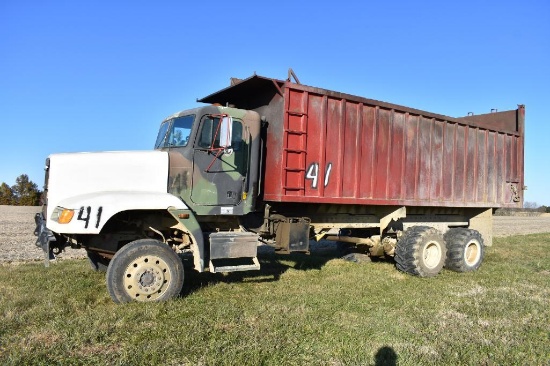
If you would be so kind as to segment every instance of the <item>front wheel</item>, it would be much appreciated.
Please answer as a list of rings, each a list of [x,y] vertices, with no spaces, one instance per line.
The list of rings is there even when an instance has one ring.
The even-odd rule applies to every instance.
[[[457,272],[467,272],[477,270],[480,266],[484,257],[484,247],[483,240],[480,233],[475,230],[463,228],[450,228],[445,234],[444,238],[448,249],[448,253],[445,265],[446,268]]]
[[[114,302],[119,303],[134,301],[140,301],[147,302],[168,300],[179,295],[183,285],[184,277],[184,268],[181,260],[175,252],[165,244],[151,239],[142,239],[131,242],[120,249],[113,257],[107,269],[106,279],[108,292]]]
[[[431,277],[437,275],[441,270],[445,262],[446,254],[446,248],[443,236],[439,230],[425,226],[413,226],[405,231],[396,246],[395,255],[396,267],[403,272],[422,277]]]

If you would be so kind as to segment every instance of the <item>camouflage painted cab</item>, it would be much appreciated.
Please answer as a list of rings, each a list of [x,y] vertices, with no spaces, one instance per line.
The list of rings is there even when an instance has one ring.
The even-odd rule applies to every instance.
[[[259,158],[258,154],[260,143],[260,116],[256,112],[216,106],[210,106],[177,113],[162,122],[154,149],[169,152],[170,160],[168,192],[183,199],[199,216],[218,215],[243,215],[253,211],[258,190],[259,170]]]
[[[168,192],[181,198],[189,207],[193,215],[180,224],[186,227],[194,226],[197,230],[193,241],[195,268],[200,271],[204,271],[206,254],[208,252],[208,267],[211,272],[260,269],[256,256],[259,235],[241,231],[240,217],[255,211],[259,180],[260,118],[257,112],[218,106],[209,106],[177,113],[162,122],[154,149],[168,152],[170,159],[168,186]],[[204,240],[199,238],[203,230],[207,235],[208,249],[204,249]],[[196,218],[197,224],[189,225],[188,220]]]

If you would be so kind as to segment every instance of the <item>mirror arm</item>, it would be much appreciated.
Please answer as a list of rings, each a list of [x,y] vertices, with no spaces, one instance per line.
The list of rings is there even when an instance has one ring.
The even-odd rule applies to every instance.
[[[217,150],[216,153],[208,167],[205,170],[205,172],[208,173],[210,169],[216,160],[217,159],[222,155],[225,149],[221,148],[216,148],[218,149],[213,149],[209,150],[209,152],[213,152],[213,151]]]

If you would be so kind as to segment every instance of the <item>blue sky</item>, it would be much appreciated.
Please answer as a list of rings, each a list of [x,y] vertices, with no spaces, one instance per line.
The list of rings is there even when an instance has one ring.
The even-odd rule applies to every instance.
[[[24,173],[41,187],[43,183],[43,163],[48,154],[58,152],[151,149],[161,120],[172,113],[197,106],[196,100],[229,85],[229,77],[247,77],[253,74],[284,79],[289,67],[293,68],[302,83],[458,117],[470,112],[485,113],[494,108],[501,110],[515,109],[518,104],[526,104],[525,182],[528,187],[524,200],[550,206],[550,123],[546,109],[550,107],[550,1],[379,1],[278,1],[274,2],[220,1],[197,2],[177,1],[52,1],[0,0],[0,181],[13,185],[17,176]]]

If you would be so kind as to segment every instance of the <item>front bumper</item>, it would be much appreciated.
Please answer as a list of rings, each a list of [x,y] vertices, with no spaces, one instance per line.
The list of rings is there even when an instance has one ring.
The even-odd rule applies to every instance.
[[[55,259],[53,252],[53,246],[50,245],[51,242],[55,242],[56,239],[52,231],[46,227],[46,221],[44,218],[42,213],[35,213],[35,219],[36,227],[34,233],[37,238],[35,245],[43,250],[44,254],[45,262],[45,266],[48,267],[50,259]]]

